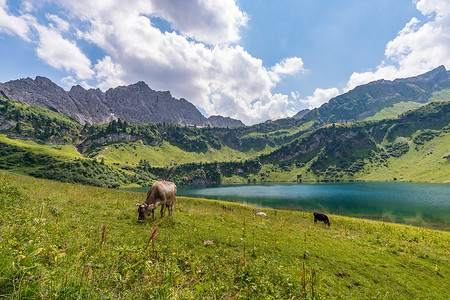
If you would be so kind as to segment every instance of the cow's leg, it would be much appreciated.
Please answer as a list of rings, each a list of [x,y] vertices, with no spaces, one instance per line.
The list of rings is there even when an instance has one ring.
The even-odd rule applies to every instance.
[[[170,216],[172,216],[173,209],[176,202],[176,196],[174,196],[172,202],[170,206]]]
[[[174,204],[172,204],[168,206],[169,214],[169,219],[172,215],[172,213]]]
[[[155,210],[153,207],[152,212],[152,220],[155,220]]]
[[[161,218],[163,218],[165,211],[166,206],[167,204],[167,200],[164,194],[162,197],[161,212]]]

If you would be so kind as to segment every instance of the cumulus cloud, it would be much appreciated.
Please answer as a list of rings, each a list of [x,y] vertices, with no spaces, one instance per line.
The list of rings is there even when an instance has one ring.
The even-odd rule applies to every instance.
[[[297,57],[292,57],[290,58],[286,58],[284,59],[279,63],[270,68],[269,75],[272,81],[275,83],[279,82],[285,75],[294,75],[301,71],[304,71],[303,66],[303,62],[301,58]]]
[[[301,103],[307,104],[309,109],[311,109],[319,107],[323,104],[328,102],[331,99],[339,95],[339,91],[337,88],[333,88],[325,89],[316,88],[313,94],[313,96],[309,96],[305,99],[300,100]]]
[[[429,21],[425,23],[421,23],[417,18],[412,18],[399,33],[398,36],[387,44],[385,52],[386,60],[381,63],[374,71],[369,71],[361,73],[353,73],[350,78],[346,90],[349,90],[358,85],[367,83],[374,80],[383,79],[391,80],[397,78],[413,76],[426,72],[440,65],[445,65],[448,69],[450,66],[450,3],[446,0],[421,0],[417,2],[417,9],[424,15],[429,17]]]
[[[240,40],[239,29],[247,24],[248,18],[245,12],[242,12],[236,4],[234,0],[202,0],[182,1],[152,0],[154,13],[159,16],[170,22],[173,28],[179,30],[183,35],[208,44],[218,44],[236,42]]]
[[[120,65],[116,65],[108,55],[101,60],[99,60],[95,66],[96,76],[99,81],[99,87],[104,90],[109,89],[107,88],[123,85],[126,83],[121,80],[122,73],[122,69]]]

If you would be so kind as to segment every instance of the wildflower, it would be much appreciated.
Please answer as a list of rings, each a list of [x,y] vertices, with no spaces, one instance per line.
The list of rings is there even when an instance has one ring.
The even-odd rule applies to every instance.
[[[17,282],[18,280],[18,278],[16,278],[15,277],[14,282]]]
[[[29,281],[33,281],[33,278],[31,277],[30,276]]]

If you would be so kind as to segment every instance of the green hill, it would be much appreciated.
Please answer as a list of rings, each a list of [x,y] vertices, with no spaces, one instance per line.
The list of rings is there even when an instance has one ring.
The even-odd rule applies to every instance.
[[[143,201],[145,194],[57,182],[16,175],[2,171],[0,177],[0,296],[10,299],[97,299],[101,298],[138,299],[221,299],[242,298],[247,299],[292,298],[313,299],[381,299],[445,299],[449,297],[448,281],[450,266],[448,251],[450,244],[450,233],[414,227],[330,215],[331,227],[322,223],[314,224],[312,214],[264,209],[267,218],[256,216],[250,207],[216,201],[179,197],[175,206],[173,218],[137,223],[137,213],[134,203]]]
[[[397,179],[417,181],[445,181],[450,180],[450,162],[447,158],[449,154],[450,130],[450,101],[434,102],[430,104],[403,114],[397,118],[377,121],[369,121],[344,124],[332,124],[310,132],[290,143],[282,146],[271,153],[260,157],[260,163],[265,164],[280,165],[284,166],[285,172],[273,170],[266,180],[273,181],[291,179],[315,180],[332,181],[370,179],[383,181]],[[426,161],[421,157],[425,155],[430,155]],[[402,176],[389,176],[392,174],[402,174]],[[423,166],[425,161],[428,167]],[[407,165],[410,169],[406,170]]]

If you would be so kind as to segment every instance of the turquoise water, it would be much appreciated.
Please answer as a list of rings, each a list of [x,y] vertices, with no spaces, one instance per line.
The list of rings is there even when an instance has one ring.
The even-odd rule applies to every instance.
[[[252,205],[262,207],[287,210],[314,211],[400,223],[450,231],[450,184],[406,183],[357,183],[297,184],[225,185],[178,186],[178,195],[202,198],[215,199]],[[143,187],[141,191],[147,192],[148,188]]]

